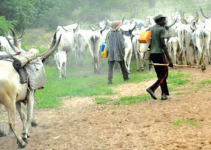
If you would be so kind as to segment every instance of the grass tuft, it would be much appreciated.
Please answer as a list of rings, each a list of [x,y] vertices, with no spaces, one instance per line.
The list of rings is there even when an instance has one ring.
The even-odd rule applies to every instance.
[[[130,96],[122,97],[118,100],[114,102],[114,104],[119,105],[129,105],[133,104],[140,103],[146,100],[150,99],[152,98],[148,95],[144,94],[143,95],[137,96]]]
[[[192,126],[197,126],[198,125],[200,121],[194,120],[186,120],[184,121],[178,120],[174,121],[172,121],[172,124],[178,126],[180,126],[182,124],[188,124]]]
[[[95,97],[95,103],[98,104],[104,104],[108,102],[109,100],[109,98],[99,97]]]

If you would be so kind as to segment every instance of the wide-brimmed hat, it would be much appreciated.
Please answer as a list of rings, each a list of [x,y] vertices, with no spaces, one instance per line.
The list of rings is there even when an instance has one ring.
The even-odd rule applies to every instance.
[[[161,14],[157,14],[159,15],[154,16],[154,18],[153,18],[155,21],[161,18],[165,18],[167,17]]]
[[[110,26],[110,30],[113,31],[114,31],[118,30],[121,26],[122,25],[122,21],[113,21]]]

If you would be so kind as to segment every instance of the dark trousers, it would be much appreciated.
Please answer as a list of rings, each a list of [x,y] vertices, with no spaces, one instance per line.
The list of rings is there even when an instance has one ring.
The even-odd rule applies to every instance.
[[[167,80],[168,74],[168,67],[166,66],[154,66],[157,76],[158,80],[150,87],[154,92],[160,85],[162,93],[162,94],[169,95],[169,93],[166,78]],[[166,62],[165,55],[163,53],[159,53],[157,54],[150,54],[150,58],[153,62],[154,63],[166,64]]]
[[[113,67],[115,63],[115,61],[108,61],[109,66],[108,75],[108,80],[111,81],[112,81],[113,77]],[[122,74],[123,72],[123,77],[124,79],[128,79],[128,74],[125,64],[124,59],[123,61],[119,61],[119,63],[121,68]]]

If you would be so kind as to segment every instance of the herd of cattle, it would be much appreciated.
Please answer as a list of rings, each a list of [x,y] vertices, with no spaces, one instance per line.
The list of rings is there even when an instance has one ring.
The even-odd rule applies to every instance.
[[[201,13],[204,18],[199,18],[199,14],[196,12],[196,17],[190,16],[185,18],[185,13],[181,12],[177,12],[167,18],[167,25],[165,26],[166,32],[166,42],[170,54],[175,64],[187,63],[189,66],[193,61],[205,69],[205,56],[208,56],[208,63],[211,63],[210,53],[211,45],[211,18],[204,15],[204,14],[201,8]],[[95,72],[99,72],[101,56],[100,47],[103,40],[104,42],[109,31],[109,27],[111,23],[108,19],[98,23],[99,30],[95,30],[91,26],[89,30],[83,30],[79,24],[74,24],[67,26],[58,26],[55,34],[54,35],[50,49],[44,53],[39,55],[38,58],[43,62],[56,51],[55,55],[56,63],[60,72],[60,79],[62,76],[62,71],[64,70],[64,76],[66,76],[66,72],[67,54],[74,53],[76,58],[81,62],[84,59],[87,48],[89,50],[93,60]],[[28,132],[29,126],[33,119],[33,113],[34,97],[33,99],[34,90],[29,88],[28,84],[20,84],[20,76],[14,68],[11,62],[5,61],[4,60],[0,62],[1,75],[0,78],[0,103],[4,105],[7,108],[9,116],[9,123],[10,127],[16,136],[20,147],[25,147],[27,144],[27,139],[29,136]],[[144,70],[144,52],[148,49],[149,43],[141,44],[138,42],[138,38],[141,32],[148,30],[150,27],[155,25],[155,23],[152,16],[148,16],[148,25],[143,25],[146,23],[142,20],[133,19],[129,20],[123,20],[123,24],[120,29],[125,39],[125,62],[128,70],[130,73],[130,65],[132,54],[135,54],[137,62],[137,70]],[[18,39],[13,31],[12,31],[13,35],[7,35],[4,31],[4,36],[0,36],[0,51],[4,51],[14,55],[21,51],[21,44],[22,34]],[[21,138],[17,133],[15,129],[15,112],[17,108],[23,124],[23,137]],[[27,121],[21,103],[25,98],[27,101]],[[4,131],[0,121],[0,136],[5,136]]]
[[[203,11],[204,10],[200,9],[203,17],[199,18],[198,12],[196,12],[196,16],[185,16],[185,12],[177,12],[167,17],[167,25],[165,26],[166,32],[166,38],[165,40],[168,47],[169,53],[173,60],[174,64],[182,64],[186,63],[188,65],[195,63],[203,69],[206,69],[205,60],[206,55],[208,58],[208,63],[211,63],[210,53],[211,45],[211,18],[204,15]],[[94,66],[94,71],[99,72],[101,62],[102,58],[100,54],[100,49],[101,43],[105,41],[107,34],[108,34],[111,21],[107,20],[103,20],[102,22],[96,23],[100,29],[96,30],[90,26],[90,30],[83,30],[79,24],[74,24],[66,26],[57,26],[57,34],[63,34],[62,39],[55,57],[60,75],[60,79],[61,77],[62,70],[64,70],[64,76],[66,76],[66,63],[67,59],[66,52],[73,52],[80,63],[84,59],[87,48],[89,50],[93,60]],[[136,19],[126,20],[123,19],[123,24],[120,29],[124,37],[126,49],[125,50],[125,63],[129,73],[130,71],[130,64],[133,53],[136,59],[137,65],[137,70],[143,70],[145,61],[144,59],[145,53],[150,43],[143,44],[138,42],[138,40],[140,33],[147,30],[152,26],[156,24],[152,16],[148,16],[146,21]]]
[[[203,11],[204,10],[200,9],[203,17],[199,18],[198,11],[195,17],[191,16],[185,17],[185,12],[177,12],[167,17],[166,34],[166,43],[168,47],[169,52],[173,60],[174,64],[182,64],[186,63],[189,65],[195,63],[205,69],[205,64],[204,60],[206,55],[208,58],[208,62],[211,63],[210,53],[211,45],[211,18],[204,15]],[[71,60],[71,53],[74,53],[76,60],[82,63],[85,58],[86,51],[89,50],[92,57],[94,68],[95,73],[99,72],[100,67],[102,60],[100,49],[102,42],[104,42],[109,31],[111,21],[107,20],[103,20],[102,22],[96,23],[100,29],[96,30],[90,26],[90,30],[85,30],[77,23],[66,26],[59,26],[58,25],[56,35],[58,41],[59,35],[62,35],[60,45],[59,43],[58,49],[54,57],[60,74],[59,79],[63,76],[66,77],[66,66],[67,60]],[[125,63],[129,73],[130,71],[130,64],[133,53],[136,59],[137,65],[137,70],[143,70],[145,61],[144,56],[145,51],[148,49],[149,43],[143,44],[138,42],[138,40],[140,33],[149,29],[150,27],[155,25],[155,21],[153,20],[153,16],[147,16],[145,21],[136,19],[126,20],[123,19],[123,24],[120,29],[124,37],[126,49],[125,50]],[[5,37],[0,36],[0,40],[1,46],[1,51],[7,51],[13,53]],[[16,38],[17,46],[21,47],[21,38]],[[6,37],[12,41],[13,43],[13,39],[10,35]],[[195,60],[190,60],[193,58]]]

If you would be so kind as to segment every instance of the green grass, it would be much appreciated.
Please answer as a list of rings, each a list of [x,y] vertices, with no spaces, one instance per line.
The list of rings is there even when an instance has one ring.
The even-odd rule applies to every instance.
[[[104,104],[108,102],[110,98],[100,97],[95,97],[95,103],[98,104]]]
[[[121,74],[119,69],[117,69],[114,73],[113,84],[111,85],[107,84],[107,74],[108,66],[106,60],[104,60],[104,65],[100,72],[100,74],[94,74],[93,67],[89,62],[82,67],[76,66],[78,67],[72,66],[68,68],[67,69],[67,79],[63,78],[62,80],[59,80],[59,74],[56,67],[53,67],[45,66],[46,73],[47,77],[47,81],[45,87],[45,89],[36,91],[35,96],[35,98],[40,100],[40,104],[36,104],[34,108],[57,108],[62,104],[61,99],[62,97],[67,96],[73,97],[78,96],[82,97],[87,96],[110,95],[117,94],[113,91],[113,87],[117,86],[121,84],[132,82],[139,83],[141,82],[150,80],[156,77],[154,72],[150,72],[146,71],[142,72],[133,71],[133,73],[131,73],[131,79],[128,81],[124,82],[122,74]]]
[[[100,70],[100,74],[94,74],[94,69],[91,63],[92,60],[87,58],[83,64],[83,66],[72,66],[76,63],[70,62],[73,64],[67,67],[67,78],[62,78],[62,80],[59,80],[59,74],[56,67],[45,65],[45,68],[47,77],[47,81],[45,87],[45,89],[36,91],[35,98],[40,100],[40,103],[35,105],[35,108],[58,108],[62,103],[61,99],[65,96],[76,97],[95,96],[108,95],[112,95],[116,94],[113,89],[115,87],[122,84],[129,83],[138,83],[151,80],[157,77],[154,71],[149,72],[147,69],[148,66],[146,65],[145,71],[141,72],[136,71],[136,63],[134,60],[131,64],[131,72],[130,76],[131,76],[130,80],[125,82],[119,68],[115,71],[114,69],[113,84],[107,84],[107,80],[108,76],[107,74],[108,68],[107,59],[104,59],[104,66]],[[185,84],[189,83],[187,79],[188,75],[172,70],[174,71],[170,71],[168,79],[168,83],[170,83],[170,90],[174,90],[176,86]],[[129,101],[123,99],[119,100],[119,104],[128,104],[138,103],[146,99],[150,98],[148,94],[137,98],[129,98]],[[56,62],[52,62],[53,65]]]
[[[118,100],[114,102],[114,104],[119,105],[129,105],[133,104],[140,103],[146,100],[150,99],[152,98],[148,95],[142,94],[144,95],[136,96],[130,96],[122,97]]]
[[[182,73],[183,72],[174,71],[170,71],[169,76],[168,74],[168,79],[167,79],[169,84],[173,84],[171,85],[176,86],[187,84],[190,82],[188,81],[190,80],[186,79],[190,77],[190,75]]]
[[[0,120],[4,120],[4,117],[0,116]]]
[[[206,85],[211,84],[211,80],[205,80],[201,82],[202,85]]]
[[[174,121],[172,121],[172,124],[178,126],[180,126],[182,124],[188,124],[192,126],[197,126],[198,125],[200,121],[194,120],[186,120],[184,121],[178,120]]]

